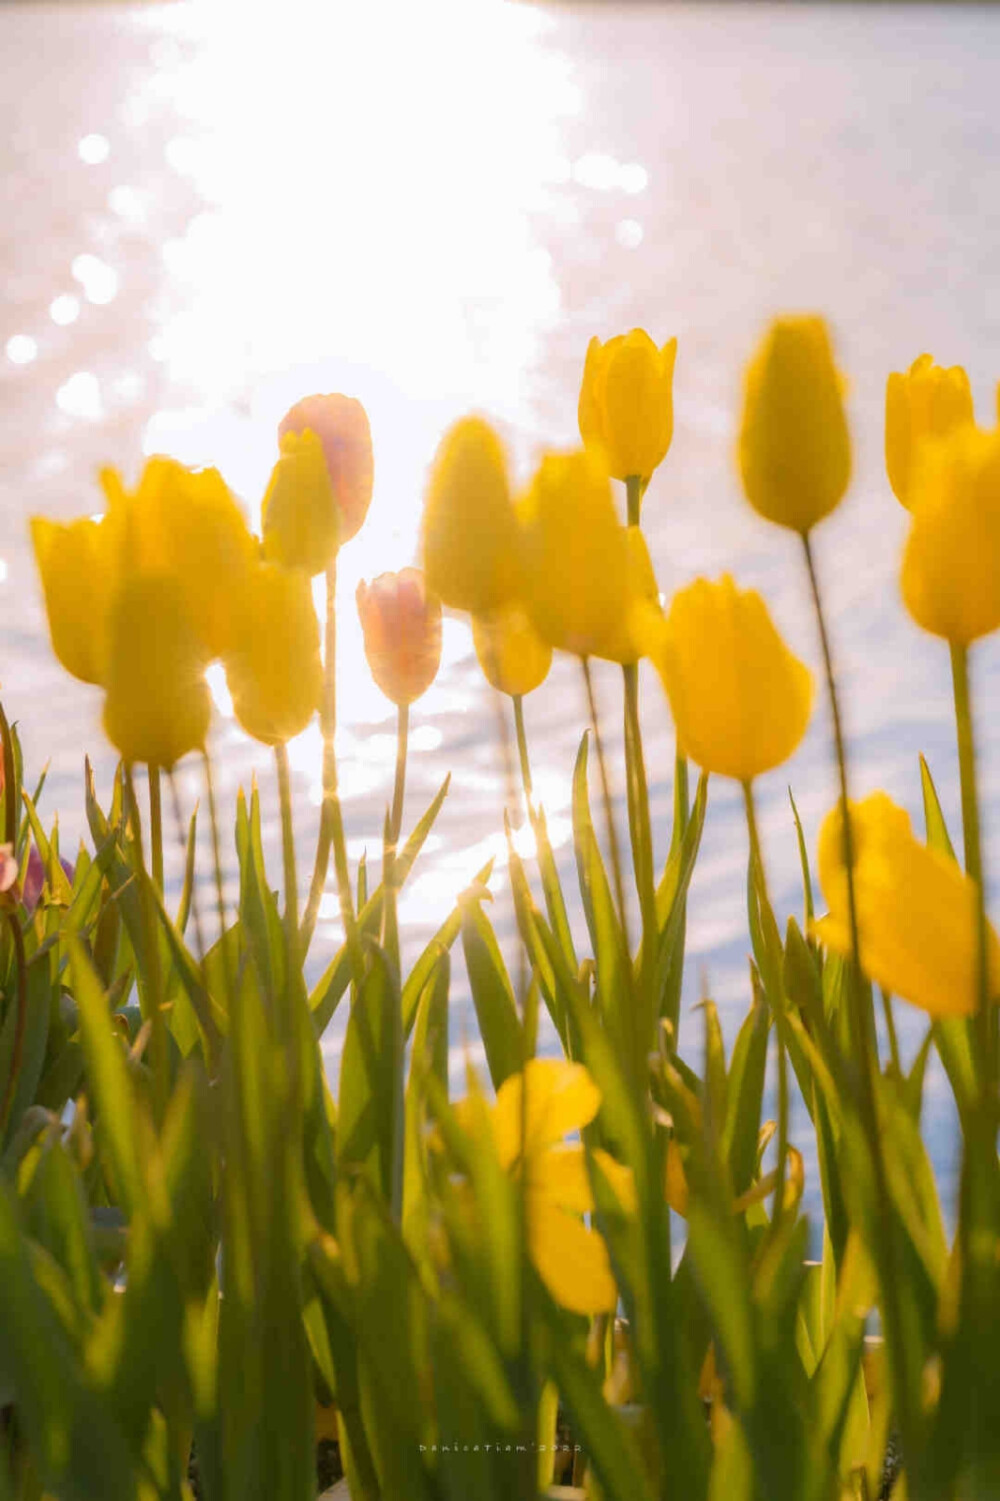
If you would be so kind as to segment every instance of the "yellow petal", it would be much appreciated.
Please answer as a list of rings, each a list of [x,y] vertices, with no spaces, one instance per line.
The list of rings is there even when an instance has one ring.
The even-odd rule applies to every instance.
[[[584,1066],[561,1059],[532,1059],[522,1073],[510,1075],[499,1088],[493,1112],[494,1130],[498,1155],[503,1166],[508,1168],[523,1155],[529,1161],[573,1130],[580,1129],[595,1117],[600,1105],[600,1092]],[[527,1082],[524,1100],[522,1124],[522,1088],[525,1078]],[[521,1152],[523,1123],[525,1151]]]
[[[885,447],[887,473],[894,492],[904,506],[910,506],[910,489],[918,447],[925,439],[945,437],[956,428],[973,421],[973,403],[967,372],[960,366],[944,369],[936,365],[929,354],[923,354],[916,359],[906,373],[894,372],[888,378],[886,396]]]
[[[583,1315],[614,1311],[618,1300],[617,1289],[605,1244],[598,1232],[587,1228],[581,1220],[538,1195],[532,1193],[526,1203],[529,1249],[537,1271],[554,1299],[563,1307]]]
[[[309,577],[304,571],[262,561],[249,572],[242,612],[236,627],[233,647],[224,659],[227,679],[237,720],[247,733],[264,743],[273,745],[285,742],[303,731],[316,711],[322,688],[319,627],[313,604]]]
[[[280,439],[280,456],[273,469],[262,506],[263,551],[268,560],[303,570],[311,576],[325,571],[336,554],[339,542],[340,515],[335,499],[322,442],[317,434],[308,429],[303,431],[288,430]]]
[[[65,526],[39,517],[31,519],[31,535],[42,584],[53,651],[68,672],[85,682],[99,684],[105,680],[108,623],[111,601],[116,583],[110,528],[106,521],[80,520]]]
[[[497,690],[512,696],[524,696],[539,686],[547,676],[552,661],[552,647],[538,635],[525,609],[513,602],[487,615],[475,614],[472,618],[473,640],[478,660],[486,678]]]
[[[506,457],[500,439],[487,422],[474,416],[460,420],[445,434],[434,460],[426,494],[422,528],[423,565],[429,588],[449,607],[483,613],[499,608],[518,595],[521,583],[521,539],[509,487]]]
[[[975,885],[951,859],[921,843],[913,834],[908,815],[883,793],[877,793],[851,806],[851,824],[855,861],[855,887],[862,968],[875,983],[934,1016],[968,1015],[976,1008],[978,959]],[[840,808],[827,815],[820,832],[819,867],[821,886],[831,911],[814,925],[815,934],[827,947],[847,956],[851,950]],[[991,926],[988,933],[989,995],[1000,996],[1000,944]]]

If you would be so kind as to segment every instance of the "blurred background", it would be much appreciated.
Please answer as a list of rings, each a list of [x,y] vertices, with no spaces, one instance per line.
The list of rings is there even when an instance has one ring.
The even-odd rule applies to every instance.
[[[647,494],[643,516],[662,590],[725,568],[762,589],[796,651],[819,664],[795,540],[758,520],[741,498],[732,460],[742,367],[766,320],[778,311],[821,310],[830,318],[849,385],[856,465],[850,498],[816,537],[834,625],[858,793],[880,784],[919,813],[918,750],[926,752],[957,830],[958,798],[946,649],[903,618],[896,577],[904,517],[883,476],[884,378],[923,351],[969,366],[981,420],[991,421],[1000,360],[1000,10],[967,5],[531,4],[489,0],[306,0],[64,5],[0,3],[0,571],[3,696],[35,770],[53,760],[43,811],[60,813],[66,853],[83,831],[82,755],[94,755],[105,796],[113,767],[99,730],[100,695],[71,680],[51,657],[26,530],[31,513],[68,517],[101,509],[96,470],[112,462],[132,481],[150,452],[218,466],[254,513],[275,456],[275,422],[300,394],[337,389],[361,397],[370,412],[376,452],[376,494],[366,528],[341,554],[339,744],[351,854],[378,853],[394,753],[394,716],[366,675],[353,599],[356,580],[412,561],[426,467],[446,423],[473,408],[500,421],[523,479],[543,446],[575,443],[577,389],[588,339],[644,325],[658,342],[679,336],[674,447]],[[411,950],[422,944],[489,853],[499,856],[495,920],[509,943],[512,923],[503,894],[503,777],[494,706],[476,666],[466,625],[447,621],[443,673],[413,712],[407,826],[451,768],[452,792],[400,909]],[[690,1003],[711,992],[731,1030],[748,1002],[744,830],[736,788],[716,782],[689,908],[690,988],[683,1026],[696,1047]],[[810,843],[834,793],[823,709],[796,760],[761,783],[762,827],[777,906],[799,912],[802,898],[786,783],[793,782]],[[525,708],[537,779],[567,882],[574,882],[569,819],[570,771],[585,716],[576,664],[563,662]],[[1000,647],[988,640],[974,653],[988,811],[987,859],[1000,870]],[[214,747],[224,804],[258,765],[275,846],[270,758],[235,729],[219,682]],[[642,681],[658,853],[668,839],[674,737],[654,674]],[[292,744],[302,865],[310,859],[321,771],[318,732]],[[620,791],[620,674],[610,669],[597,679]],[[940,1093],[930,1090],[927,1117],[939,1166],[947,1171],[951,1146]],[[337,943],[336,901],[328,901],[312,959],[316,970]],[[195,766],[180,779],[188,806],[201,792]],[[326,1041],[332,1066],[340,1045],[336,1023]]]

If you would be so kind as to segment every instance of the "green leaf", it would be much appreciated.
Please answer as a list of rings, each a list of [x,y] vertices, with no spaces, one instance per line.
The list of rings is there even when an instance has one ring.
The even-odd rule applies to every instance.
[[[511,983],[491,925],[483,912],[480,900],[475,895],[467,894],[463,900],[462,940],[471,990],[488,1065],[494,1088],[498,1089],[508,1076],[521,1070],[524,1054],[524,1041]]]
[[[372,961],[348,1021],[341,1064],[337,1150],[339,1173],[364,1173],[397,1215],[401,1204],[402,1188],[404,1113],[403,1106],[403,1032],[398,986],[392,967],[383,951],[375,943],[370,946]]]
[[[931,774],[924,756],[920,754],[919,760],[927,842],[930,847],[955,859],[955,853]]]

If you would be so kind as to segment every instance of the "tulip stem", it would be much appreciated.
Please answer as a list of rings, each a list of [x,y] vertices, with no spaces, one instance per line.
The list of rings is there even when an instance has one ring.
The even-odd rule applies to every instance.
[[[845,744],[832,654],[809,532],[802,532],[802,541],[813,603],[819,632],[832,719],[842,815],[843,856],[847,881],[852,980],[849,988],[853,1000],[856,1063],[870,1079],[869,1066],[871,1019],[865,1006],[860,964],[860,948],[855,885],[854,844],[849,802]]]
[[[179,789],[175,773],[172,769],[167,774],[178,847],[181,855],[182,869],[186,860],[187,850],[187,838],[185,832],[185,822],[181,806]],[[193,875],[190,896],[190,910],[194,926],[196,949],[204,980],[205,976],[205,950],[199,898],[197,877]]]
[[[631,947],[629,941],[620,849],[614,815],[609,781],[589,658],[581,657],[583,671],[601,783],[616,904],[618,908],[625,951],[627,966],[631,971]]]
[[[228,945],[226,941],[226,910],[218,819],[211,762],[208,752],[204,749],[203,754],[211,835],[219,933],[219,941],[223,964],[223,973],[225,981],[227,1008],[233,998],[232,989],[233,978],[230,969]]]
[[[123,775],[134,844],[144,942],[146,947],[147,1007],[150,1026],[150,1051],[153,1079],[154,1114],[158,1125],[162,1125],[169,1097],[169,1063],[165,1022],[161,1008],[162,984],[157,926],[148,885],[149,876],[145,864],[141,823],[131,763],[123,761]]]
[[[395,864],[402,823],[408,745],[409,707],[406,703],[397,706],[397,746],[393,798],[387,824],[383,864],[383,942],[399,972],[400,966],[398,927],[396,911],[397,903]]]
[[[643,488],[641,477],[636,475],[626,478],[627,514],[629,526],[640,526],[640,511]]]
[[[787,1058],[783,1029],[785,1017],[775,1014],[775,1025],[778,1047],[778,1104],[776,1181],[772,1213],[772,1224],[776,1226],[784,1206],[785,1185],[787,1174],[789,1098]],[[752,782],[747,780],[742,783],[750,849],[751,888],[756,891],[756,900],[772,912],[759,836]]]
[[[4,710],[0,703],[0,735],[2,735],[2,755],[4,807],[4,841],[10,844],[15,855],[18,853],[18,818],[20,798],[20,789],[18,784],[13,735]]]
[[[634,870],[642,921],[641,968],[643,998],[651,1010],[647,1021],[651,1029],[655,1022],[652,1012],[654,1002],[653,989],[658,932],[648,785],[644,759],[639,710],[638,663],[623,664],[624,694],[624,734],[628,811]]]
[[[17,914],[11,910],[5,913],[12,937],[15,953],[17,983],[15,1027],[9,1072],[0,1106],[0,1138],[5,1133],[22,1065],[27,1018],[27,964],[23,936]]]
[[[297,958],[298,936],[298,893],[291,792],[291,781],[287,745],[281,741],[274,748],[279,797],[281,823],[286,927],[288,932],[289,963],[294,964]]]
[[[523,696],[514,694],[512,699],[523,790],[528,817],[532,820],[533,787],[523,711]]]
[[[959,760],[965,862],[966,871],[976,887],[977,959],[977,1025],[982,1063],[982,1083],[984,1104],[992,1102],[996,1074],[993,1019],[990,1015],[987,930],[974,728],[972,715],[967,646],[953,643],[950,648]]]
[[[152,878],[157,888],[161,893],[164,889],[164,863],[160,767],[151,763],[147,768],[149,804]]]
[[[401,832],[404,802],[408,746],[409,716],[409,707],[406,703],[398,705],[397,728],[397,751],[395,769],[394,788],[390,824],[390,840],[393,851],[398,844]]]

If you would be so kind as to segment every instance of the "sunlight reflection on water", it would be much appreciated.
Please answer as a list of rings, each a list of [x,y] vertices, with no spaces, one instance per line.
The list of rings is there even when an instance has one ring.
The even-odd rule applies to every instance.
[[[25,535],[26,513],[79,514],[96,508],[95,468],[110,460],[134,476],[144,454],[164,449],[191,463],[216,462],[255,513],[274,453],[275,421],[306,390],[346,390],[366,402],[376,443],[376,493],[368,525],[341,555],[339,649],[342,766],[352,850],[376,855],[393,762],[392,721],[364,666],[352,594],[358,579],[412,561],[425,468],[445,422],[470,407],[492,412],[505,428],[522,478],[541,444],[574,442],[576,391],[587,338],[644,323],[658,340],[679,333],[674,449],[646,499],[646,525],[665,592],[699,571],[729,567],[766,590],[782,627],[813,662],[817,656],[794,547],[748,514],[730,468],[739,364],[776,308],[822,306],[832,315],[851,388],[857,460],[852,498],[821,535],[860,791],[882,782],[917,812],[916,750],[926,750],[958,815],[944,655],[905,623],[894,577],[903,520],[881,476],[880,419],[884,375],[928,346],[947,363],[964,359],[987,412],[1000,333],[998,118],[994,106],[1000,15],[980,7],[515,6],[500,0],[244,5],[229,0],[143,7],[0,6],[0,166],[9,234],[0,262],[0,505],[5,519],[6,701],[36,762],[53,755],[48,802],[79,835],[81,748],[97,750],[102,787],[110,776],[94,695],[62,674],[49,653]],[[453,767],[451,795],[401,908],[415,944],[422,941],[487,858],[502,866],[503,756],[464,624],[447,620],[443,674],[415,711],[408,821]],[[716,787],[691,903],[692,1001],[703,969],[730,1025],[746,1002],[745,845],[735,789]],[[566,881],[573,881],[568,779],[583,716],[577,673],[564,661],[527,707],[536,778]],[[779,905],[798,911],[797,858],[781,774],[762,786],[761,821]],[[236,730],[214,675],[222,797],[259,770],[269,841],[275,828],[271,763]],[[644,694],[658,854],[667,840],[673,751],[666,713],[651,677]],[[810,840],[832,795],[823,711],[790,771]],[[304,851],[311,836],[319,788],[319,735],[311,730],[291,747]],[[621,788],[618,679],[597,674],[612,736],[612,773]],[[1000,702],[1000,660],[991,642],[976,662],[984,704]],[[992,850],[1000,859],[1000,757],[986,776]],[[327,958],[337,930],[336,902],[325,903],[316,960]],[[187,807],[203,793],[195,767],[180,776]],[[509,937],[510,909],[500,900],[492,916]]]

